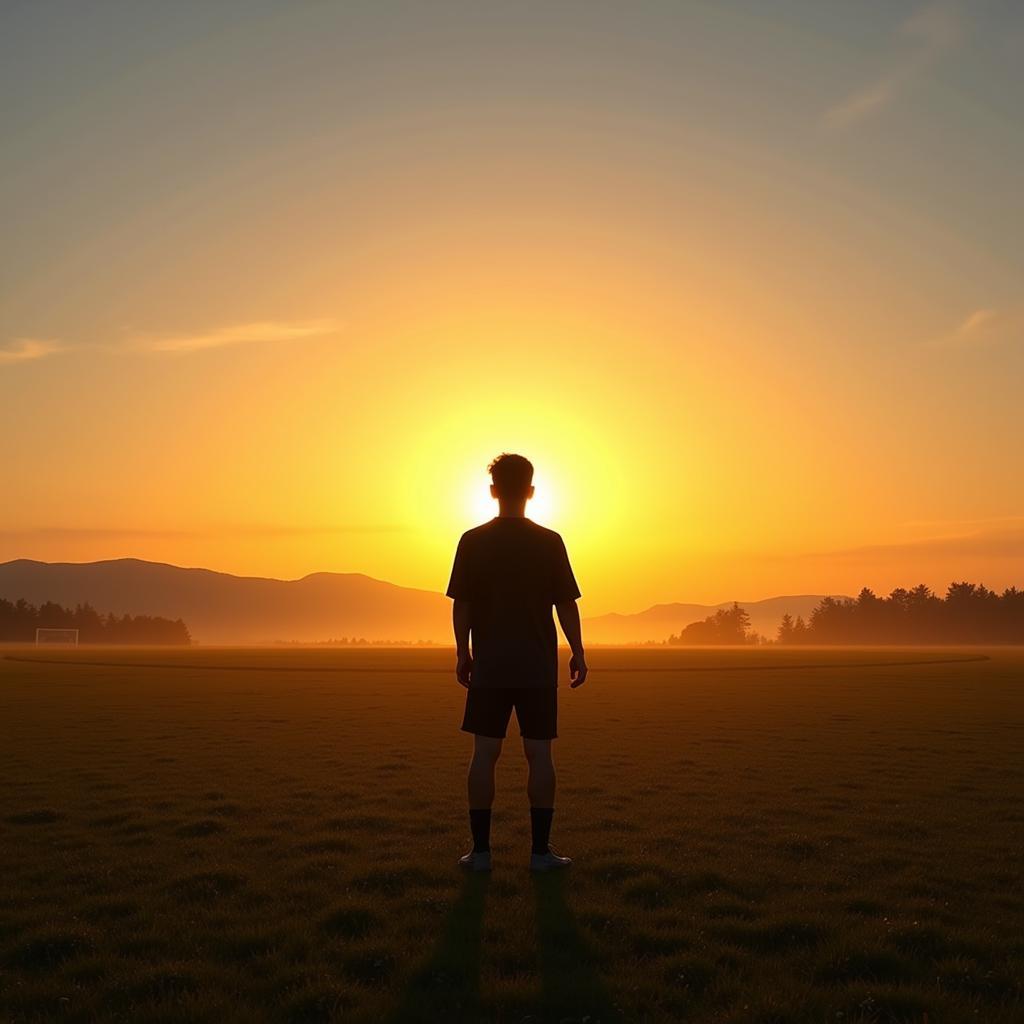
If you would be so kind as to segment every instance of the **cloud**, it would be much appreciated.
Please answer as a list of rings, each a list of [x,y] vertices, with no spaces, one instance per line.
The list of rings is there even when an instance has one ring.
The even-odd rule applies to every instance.
[[[306,321],[265,321],[232,325],[204,332],[164,337],[150,337],[134,339],[133,347],[155,352],[192,352],[235,345],[262,342],[284,342],[325,335],[337,330],[338,324],[333,320],[321,319]]]
[[[875,543],[838,548],[745,555],[747,563],[757,561],[777,572],[800,573],[807,582],[798,585],[820,592],[825,580],[846,580],[841,585],[829,584],[833,593],[867,584],[887,589],[899,585],[908,586],[921,582],[943,589],[950,581],[966,579],[985,583],[999,590],[1012,585],[1020,586],[1024,569],[1024,515],[972,520],[940,520],[902,524],[903,528],[914,528],[920,533],[917,537],[894,538]],[[929,536],[919,536],[926,529]]]
[[[990,528],[1001,529],[1007,527],[1019,527],[1024,528],[1024,516],[1013,516],[989,517],[977,519],[914,520],[906,522],[904,526],[911,529],[939,529],[945,531],[944,536],[951,530],[962,530],[966,528]]]
[[[828,557],[858,561],[875,557],[925,556],[931,558],[939,556],[956,556],[985,557],[999,559],[1024,559],[1024,527],[1011,527],[997,530],[983,530],[967,534],[933,538],[896,543],[871,545],[845,550],[829,552]]]
[[[824,125],[834,128],[843,128],[861,121],[888,106],[918,78],[924,74],[946,53],[955,47],[962,37],[961,20],[955,8],[947,4],[934,4],[920,9],[903,22],[896,31],[901,50],[876,77],[829,108],[823,116]]]
[[[1024,307],[1000,309],[989,307],[980,307],[970,312],[951,330],[943,336],[935,340],[934,344],[943,348],[975,348],[1018,341],[1024,338]]]
[[[115,353],[123,352],[187,353],[241,344],[287,342],[328,335],[338,330],[340,325],[333,318],[297,321],[258,321],[232,325],[197,333],[166,336],[145,335],[110,344],[80,344],[75,347]],[[58,341],[32,338],[18,338],[0,346],[0,366],[37,360],[67,350],[68,346]]]
[[[968,335],[988,332],[999,319],[999,314],[994,309],[982,308],[974,311],[961,323],[957,330],[957,334]]]
[[[886,105],[892,98],[897,84],[891,77],[876,82],[853,94],[827,111],[825,115],[825,122],[832,126],[844,126],[862,119],[874,111]]]
[[[64,345],[52,340],[23,338],[14,340],[0,347],[0,365],[11,364],[32,361],[46,357],[64,349]]]
[[[972,521],[987,525],[974,529],[969,528],[970,520],[948,522],[949,529],[941,535],[845,548],[763,556],[764,560],[788,563],[821,563],[868,565],[887,564],[891,566],[933,564],[951,565],[955,563],[990,561],[999,562],[1024,559],[1024,517],[1006,517],[1005,519]]]
[[[175,539],[198,540],[229,540],[352,535],[406,532],[410,527],[398,524],[364,524],[356,523],[324,525],[251,524],[226,525],[192,529],[161,528],[52,527],[0,528],[0,540],[13,541],[26,541],[30,540],[68,542],[91,541],[142,541]]]

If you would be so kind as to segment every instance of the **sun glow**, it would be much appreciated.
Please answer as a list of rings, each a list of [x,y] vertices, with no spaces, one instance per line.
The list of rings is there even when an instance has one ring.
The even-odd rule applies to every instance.
[[[430,410],[407,412],[418,428],[413,438],[406,434],[396,441],[393,471],[384,478],[390,489],[389,503],[411,522],[411,532],[405,539],[424,563],[434,566],[422,585],[447,577],[455,544],[462,533],[497,516],[499,503],[490,495],[489,463],[503,452],[522,454],[534,464],[534,496],[525,506],[528,519],[562,534],[580,579],[591,583],[608,561],[608,551],[623,549],[621,522],[629,516],[632,497],[629,487],[608,487],[608,480],[620,481],[628,464],[623,448],[630,442],[629,425],[610,415],[597,417],[568,403],[558,374],[551,381],[502,380],[483,397],[473,396],[470,389],[460,389],[458,380],[448,383],[447,391],[472,396],[439,411],[436,401]],[[590,389],[596,403],[602,400],[596,385]]]
[[[489,488],[489,478],[485,475],[475,474],[466,484],[466,507],[474,523],[480,523],[498,515],[498,501],[491,496]],[[543,478],[535,474],[534,481],[535,494],[526,505],[526,516],[543,525],[552,524],[557,518],[557,503],[552,488]]]

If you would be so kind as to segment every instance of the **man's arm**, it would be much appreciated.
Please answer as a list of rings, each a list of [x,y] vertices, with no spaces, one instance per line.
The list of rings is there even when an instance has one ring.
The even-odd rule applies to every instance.
[[[464,599],[455,599],[453,603],[453,625],[455,637],[457,660],[456,674],[459,683],[463,686],[469,688],[472,672],[472,657],[470,651],[470,603]]]
[[[555,608],[560,625],[572,652],[569,665],[570,673],[571,687],[576,688],[585,682],[588,672],[582,640],[581,623],[578,607],[574,599],[556,603]]]

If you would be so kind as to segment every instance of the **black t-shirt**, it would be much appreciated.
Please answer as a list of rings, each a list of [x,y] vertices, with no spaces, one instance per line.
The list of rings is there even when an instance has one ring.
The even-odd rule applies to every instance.
[[[557,687],[557,637],[551,608],[557,603],[581,597],[561,535],[522,517],[498,517],[465,533],[460,539],[446,596],[470,602],[473,687]]]

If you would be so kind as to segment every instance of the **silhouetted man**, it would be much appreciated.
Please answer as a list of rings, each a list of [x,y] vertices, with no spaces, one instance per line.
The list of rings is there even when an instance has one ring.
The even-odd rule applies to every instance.
[[[491,869],[489,834],[495,769],[511,713],[515,709],[529,769],[527,793],[531,804],[532,849],[529,868],[540,872],[569,866],[571,859],[555,854],[548,845],[556,790],[551,744],[557,733],[557,637],[552,615],[553,606],[571,649],[570,678],[572,688],[582,685],[587,676],[577,601],[580,595],[561,536],[525,518],[525,506],[534,493],[532,464],[520,455],[502,454],[490,464],[491,495],[499,501],[499,516],[465,533],[459,541],[447,594],[454,599],[453,620],[457,652],[457,680],[468,690],[462,730],[474,734],[474,750],[468,773],[469,814],[474,848],[459,860],[469,870],[484,871]]]

